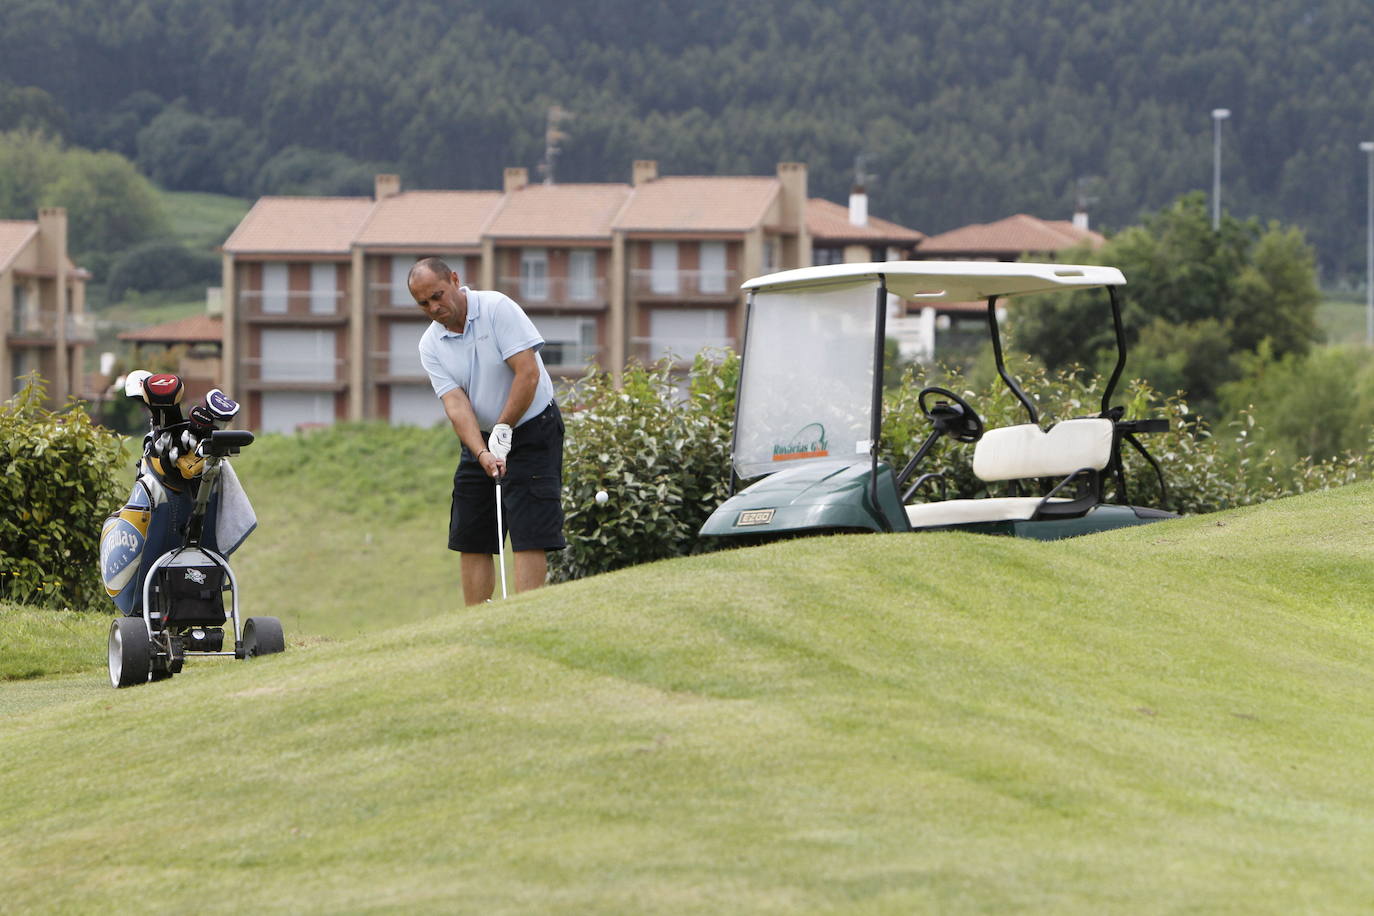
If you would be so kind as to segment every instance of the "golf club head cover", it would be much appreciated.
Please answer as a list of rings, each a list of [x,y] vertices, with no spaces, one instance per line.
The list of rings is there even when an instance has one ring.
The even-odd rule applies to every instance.
[[[511,427],[507,424],[496,424],[492,429],[488,444],[488,450],[500,461],[505,461],[511,449],[513,433]]]
[[[240,404],[227,396],[222,390],[215,388],[208,393],[205,400],[205,408],[214,420],[215,429],[224,429],[240,411]]]
[[[184,386],[180,377],[172,374],[156,374],[147,378],[144,382],[145,399],[151,406],[161,408],[172,407],[180,404],[184,391]]]
[[[183,418],[179,407],[184,393],[184,386],[180,377],[172,374],[157,374],[148,378],[144,383],[145,400],[153,411],[159,425],[165,428],[177,423],[182,422]]]
[[[209,435],[217,426],[217,419],[204,405],[195,405],[189,412],[187,433],[194,435],[197,440]]]
[[[134,370],[127,374],[124,381],[124,392],[127,397],[143,400],[146,404],[145,381],[153,375],[148,370]]]

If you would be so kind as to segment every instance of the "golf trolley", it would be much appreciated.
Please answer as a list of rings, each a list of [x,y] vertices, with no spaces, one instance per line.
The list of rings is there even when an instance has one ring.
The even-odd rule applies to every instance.
[[[1130,445],[1150,464],[1167,499],[1162,470],[1137,437],[1168,429],[1163,419],[1125,420],[1123,408],[1110,404],[1127,359],[1118,290],[1126,279],[1112,267],[1032,263],[911,261],[818,266],[781,272],[746,281],[749,297],[732,448],[731,491],[740,480],[757,480],[719,506],[703,525],[700,535],[747,543],[806,534],[953,530],[1044,539],[1057,539],[1177,517],[1171,511],[1129,504],[1121,446]],[[882,429],[884,347],[890,296],[917,302],[985,302],[998,375],[1026,411],[1027,422],[988,430],[971,405],[952,391],[929,386],[919,393],[920,408],[933,430],[899,473],[877,458]],[[1043,426],[1038,410],[1005,367],[997,316],[998,300],[1019,295],[1096,289],[1107,292],[1118,355],[1097,413]],[[944,473],[916,473],[941,437],[976,445],[971,470],[984,485],[1006,485],[1011,494],[965,499],[929,498],[945,485]],[[1104,501],[1105,484],[1114,483],[1117,504]]]
[[[239,405],[216,388],[183,419],[179,409],[183,388],[178,376],[133,372],[125,382],[125,394],[140,400],[150,411],[150,432],[145,436],[140,472],[126,505],[106,521],[101,537],[101,565],[105,588],[123,615],[113,621],[107,642],[110,683],[117,688],[169,678],[181,671],[186,658],[219,656],[241,659],[284,651],[283,627],[276,617],[240,618],[238,583],[226,558],[257,524],[227,459],[254,441],[250,431],[224,429],[239,411]],[[232,645],[225,647],[226,624],[232,629]],[[230,592],[227,613],[224,592]]]

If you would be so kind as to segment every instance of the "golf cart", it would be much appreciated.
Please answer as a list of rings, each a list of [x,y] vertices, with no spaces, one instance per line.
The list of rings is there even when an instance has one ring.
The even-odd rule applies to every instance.
[[[918,261],[828,265],[780,272],[747,281],[748,307],[732,449],[731,496],[703,524],[701,536],[752,542],[799,535],[841,532],[959,530],[1051,540],[1176,517],[1172,512],[1129,504],[1121,452],[1123,441],[1139,451],[1152,466],[1167,500],[1162,470],[1137,437],[1143,433],[1168,431],[1166,419],[1124,420],[1123,409],[1110,403],[1125,364],[1126,348],[1117,289],[1126,279],[1112,267],[1025,263]],[[877,458],[882,426],[882,385],[888,299],[891,295],[918,302],[984,300],[998,374],[1026,411],[1027,423],[987,430],[973,407],[956,393],[932,386],[921,391],[918,404],[933,426],[928,438],[898,473]],[[1115,332],[1117,359],[1096,414],[1042,427],[1038,409],[1006,369],[996,313],[998,300],[1017,295],[1098,288],[1106,291]],[[941,436],[974,444],[973,472],[983,483],[1009,487],[1010,495],[971,499],[916,499],[932,494],[942,474],[916,472]],[[1104,503],[1104,486],[1112,479],[1118,504]],[[762,478],[735,494],[738,481]]]

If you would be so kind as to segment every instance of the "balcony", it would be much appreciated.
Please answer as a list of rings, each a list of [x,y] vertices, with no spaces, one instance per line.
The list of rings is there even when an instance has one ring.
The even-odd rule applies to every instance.
[[[373,381],[378,384],[407,384],[428,383],[429,378],[419,359],[418,353],[414,350],[390,352],[373,351],[370,355],[370,368]]]
[[[323,358],[266,359],[259,357],[250,357],[243,360],[243,384],[250,390],[280,390],[334,392],[344,390],[347,386],[344,376],[344,360],[335,358]]]
[[[634,269],[630,273],[632,295],[639,301],[660,300],[677,302],[692,301],[733,302],[739,298],[738,283],[738,272],[733,270],[715,271],[685,270],[670,271],[647,269]]]
[[[537,279],[514,277],[500,277],[497,287],[523,307],[535,309],[551,309],[604,310],[608,307],[607,284],[605,278],[589,278],[549,277]]]
[[[715,350],[734,349],[737,343],[733,337],[661,337],[634,337],[630,339],[629,357],[645,364],[650,364],[671,355],[674,366],[681,367],[690,366],[696,354],[702,350]]]
[[[46,343],[56,343],[59,326],[64,326],[66,342],[70,344],[92,343],[96,340],[94,316],[86,313],[67,313],[64,323],[56,310],[26,309],[14,311],[9,330],[10,340]]]
[[[285,293],[267,293],[261,290],[239,290],[236,300],[240,314],[246,321],[263,324],[317,325],[326,326],[346,323],[348,319],[344,291],[292,291]]]
[[[416,302],[409,296],[408,289],[399,297],[404,301],[394,302],[393,287],[390,283],[383,283],[375,282],[368,285],[368,299],[367,303],[369,311],[377,314],[394,317],[403,315],[409,317],[423,316]]]

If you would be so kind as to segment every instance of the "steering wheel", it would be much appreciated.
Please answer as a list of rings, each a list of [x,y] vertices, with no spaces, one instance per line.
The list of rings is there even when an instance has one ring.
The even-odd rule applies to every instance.
[[[970,405],[955,393],[943,388],[930,386],[921,390],[918,396],[918,405],[925,417],[930,420],[938,431],[959,442],[969,443],[978,441],[984,433],[984,423]],[[927,399],[932,396],[939,396],[933,404],[928,405]]]

